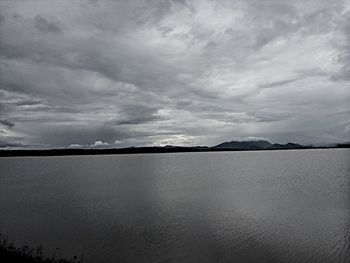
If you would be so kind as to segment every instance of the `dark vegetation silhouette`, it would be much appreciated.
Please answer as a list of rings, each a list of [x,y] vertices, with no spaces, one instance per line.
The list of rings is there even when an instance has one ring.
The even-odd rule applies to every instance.
[[[81,263],[82,261],[76,255],[71,259],[65,259],[57,256],[55,252],[50,256],[44,256],[42,246],[38,246],[35,248],[31,248],[25,245],[21,247],[16,247],[14,243],[9,241],[7,238],[0,234],[0,262],[12,263],[18,263],[16,262],[23,263]]]

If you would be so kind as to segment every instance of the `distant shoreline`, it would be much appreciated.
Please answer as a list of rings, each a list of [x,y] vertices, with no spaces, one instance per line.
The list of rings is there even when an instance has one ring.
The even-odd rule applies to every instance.
[[[165,153],[175,153],[198,152],[216,152],[239,151],[265,151],[288,150],[296,150],[319,149],[331,149],[350,148],[350,144],[338,144],[337,146],[323,147],[311,147],[305,146],[301,148],[293,148],[257,149],[219,149],[212,147],[179,147],[175,146],[169,147],[135,147],[125,148],[115,149],[117,148],[109,149],[56,149],[34,150],[0,150],[0,157],[4,157],[47,156],[65,156],[88,155],[111,155],[140,154]]]

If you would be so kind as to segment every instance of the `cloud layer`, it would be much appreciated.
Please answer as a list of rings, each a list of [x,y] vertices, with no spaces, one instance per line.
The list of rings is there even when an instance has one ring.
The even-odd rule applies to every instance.
[[[267,138],[273,142],[326,143],[350,141],[350,2],[345,0],[291,1],[252,0],[248,1],[172,1],[168,0],[112,1],[68,1],[0,1],[0,34],[0,147],[115,147],[174,144],[179,145],[212,145],[228,140],[252,137]]]

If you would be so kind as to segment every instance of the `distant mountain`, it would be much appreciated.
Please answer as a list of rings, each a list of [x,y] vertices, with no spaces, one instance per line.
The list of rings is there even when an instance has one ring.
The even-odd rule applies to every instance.
[[[215,149],[231,149],[237,150],[260,149],[266,149],[271,148],[272,144],[270,142],[262,140],[258,140],[260,141],[237,141],[225,142],[220,144],[213,147]]]
[[[272,149],[302,149],[307,147],[305,146],[293,143],[281,144],[271,144],[270,142],[263,140],[258,140],[256,141],[237,141],[225,142],[220,144],[213,147],[212,146],[213,149],[224,150],[262,150],[267,149],[265,150]]]

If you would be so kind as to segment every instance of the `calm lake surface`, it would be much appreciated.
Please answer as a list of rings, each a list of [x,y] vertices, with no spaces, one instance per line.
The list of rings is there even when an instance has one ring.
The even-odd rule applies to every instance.
[[[0,232],[6,235],[19,246],[26,244],[31,246],[42,245],[49,254],[58,246],[61,256],[83,255],[83,262],[275,262],[347,262],[350,251],[350,203],[349,199],[350,149],[328,149],[324,150],[305,150],[237,152],[189,153],[88,156],[0,158]]]

